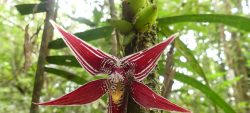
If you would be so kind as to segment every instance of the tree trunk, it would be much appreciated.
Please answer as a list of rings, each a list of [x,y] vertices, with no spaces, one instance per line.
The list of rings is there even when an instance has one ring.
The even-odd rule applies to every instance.
[[[234,93],[237,105],[238,104],[242,102],[245,102],[247,106],[246,106],[245,110],[241,108],[239,108],[241,113],[248,113],[250,112],[250,108],[248,107],[250,103],[249,104],[250,96],[246,94],[249,92],[249,88],[250,88],[247,82],[248,76],[250,72],[249,71],[246,64],[247,61],[245,57],[242,53],[240,41],[240,35],[237,36],[237,33],[232,33],[232,39],[228,42],[226,42],[226,45],[224,45],[226,57],[227,58],[226,60],[228,67],[229,65],[229,71],[230,69],[233,73],[233,76],[236,77],[241,77],[241,78],[234,86]]]
[[[125,46],[124,50],[125,56],[126,56],[139,51],[147,48],[155,44],[156,34],[156,27],[157,26],[153,25],[150,31],[144,33],[140,33],[136,31],[134,31],[134,34],[130,37],[132,40],[130,43]],[[128,100],[127,109],[127,113],[156,113],[159,112],[155,110],[153,111],[147,110],[138,105],[132,98],[130,95],[127,96]],[[124,19],[130,22],[133,22],[134,15],[127,4],[123,0],[122,7],[122,11],[123,19]],[[148,76],[143,82],[152,89],[155,90],[158,83],[156,79],[156,73],[152,72],[154,73],[149,74]],[[159,94],[159,90],[155,92],[158,92]]]
[[[47,9],[45,22],[42,37],[42,41],[40,47],[39,56],[37,66],[33,91],[32,100],[30,109],[30,113],[39,113],[38,106],[33,103],[38,103],[40,98],[42,86],[43,86],[44,78],[44,73],[45,59],[48,54],[48,42],[52,39],[53,33],[53,29],[50,23],[49,24],[49,20],[54,18],[54,4],[55,4],[54,0],[47,0]]]
[[[227,70],[229,74],[231,73],[230,77],[241,77],[241,78],[234,86],[234,95],[237,108],[238,106],[239,113],[250,113],[250,104],[249,99],[250,101],[250,96],[246,93],[250,92],[249,88],[250,88],[249,84],[247,83],[248,75],[250,74],[250,70],[248,68],[246,64],[247,60],[242,51],[242,45],[241,47],[242,38],[240,33],[236,32],[231,32],[231,36],[229,40],[226,40],[226,37],[224,33],[225,30],[223,26],[220,27],[220,32],[222,32],[221,36],[222,40],[223,47],[226,58],[225,62],[229,69]],[[231,7],[230,1],[226,0],[224,5],[226,14],[230,14],[231,13],[230,10],[232,6]],[[246,107],[244,108],[239,108],[239,103],[242,103],[240,102],[244,102],[246,103]],[[242,10],[241,2],[237,2],[236,6],[237,4],[240,13]]]
[[[135,35],[131,43],[125,47],[125,56],[126,56],[133,53],[144,49],[150,47],[147,45],[152,45],[154,43],[156,35],[149,37],[145,37],[143,36],[148,34],[143,34],[137,33],[139,34]],[[134,101],[130,95],[129,94],[128,99],[127,113],[155,113],[159,112],[155,110],[153,111],[147,110],[143,108],[136,103]],[[152,89],[159,93],[159,90],[155,90],[159,88],[157,88],[158,81],[156,79],[156,73],[154,72],[148,75],[148,76],[143,82]]]

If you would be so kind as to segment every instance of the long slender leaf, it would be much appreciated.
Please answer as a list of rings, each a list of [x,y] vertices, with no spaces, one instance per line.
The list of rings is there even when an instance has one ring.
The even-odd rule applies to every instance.
[[[202,22],[217,23],[221,23],[230,26],[247,31],[250,31],[250,18],[246,17],[239,16],[233,15],[214,14],[213,14],[196,14],[192,15],[184,15],[178,16],[166,17],[158,19],[158,23],[160,24],[164,24],[166,25],[179,23],[184,22]]]
[[[87,81],[80,77],[72,73],[62,70],[54,68],[49,67],[45,67],[45,71],[49,73],[51,73],[66,79],[70,81],[74,82],[78,84],[83,84],[87,82]]]
[[[95,27],[97,24],[93,22],[86,18],[82,17],[77,17],[79,18],[71,17],[69,14],[68,16],[69,18],[80,23],[83,23],[91,27]]]
[[[76,33],[75,35],[80,38],[86,41],[90,41],[98,39],[105,37],[110,37],[111,35],[111,33],[113,29],[111,26],[104,26],[106,27],[102,27],[89,30],[82,32]],[[62,39],[56,39],[58,40],[51,41],[49,44],[49,48],[52,49],[60,49],[66,47],[66,46]]]
[[[194,56],[191,50],[187,48],[187,47],[180,39],[176,39],[175,42],[175,46],[186,59],[187,57],[188,62],[190,65],[190,66],[193,70],[194,71],[201,76],[202,76],[208,86],[208,81],[204,72],[199,63]]]
[[[210,88],[208,86],[204,85],[200,82],[193,78],[180,73],[176,73],[175,78],[177,80],[183,83],[185,83],[199,90],[205,95],[212,101],[217,105],[223,110],[224,110],[225,113],[236,113],[232,107],[226,102],[216,93]]]
[[[46,3],[44,2],[42,2],[38,4],[20,4],[15,6],[21,15],[33,14],[36,13],[45,12],[46,10]]]
[[[194,56],[191,50],[188,48],[187,47],[179,38],[176,39],[174,44],[176,48],[188,61],[189,64],[191,64],[187,66],[190,66],[186,68],[191,68],[193,72],[199,75],[203,78],[207,85],[209,84],[209,83],[205,74],[199,63],[195,57]],[[161,28],[160,34],[161,33],[164,35],[170,35],[174,33],[167,27],[169,26],[159,25],[159,28]]]
[[[210,14],[201,14],[197,15],[187,15],[168,17],[158,19],[159,26],[160,25],[166,25],[178,23],[183,22],[203,22],[218,23],[222,23],[226,25],[232,26],[243,30],[250,31],[250,19],[245,17],[238,16],[232,15],[228,15]],[[86,41],[96,40],[97,39],[105,37],[110,36],[110,35],[112,31],[112,27],[108,26],[106,26],[104,27],[98,28],[90,30],[84,32],[76,33],[77,36]],[[66,46],[63,42],[62,39],[58,39],[53,41],[49,44],[49,48],[52,49],[60,49]]]
[[[46,60],[49,64],[53,64],[66,66],[79,67],[81,67],[80,64],[79,64],[74,56],[66,55],[62,55],[60,56],[50,56],[46,57]]]

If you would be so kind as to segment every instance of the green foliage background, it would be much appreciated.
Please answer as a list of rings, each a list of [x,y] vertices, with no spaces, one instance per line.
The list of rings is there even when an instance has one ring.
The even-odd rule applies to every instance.
[[[175,67],[177,71],[175,81],[171,95],[170,100],[191,110],[195,113],[206,113],[210,112],[225,113],[244,113],[246,108],[250,106],[249,100],[238,102],[234,94],[235,90],[234,86],[242,77],[247,77],[249,86],[250,70],[250,17],[250,11],[246,12],[244,8],[250,9],[245,3],[249,0],[158,0],[159,16],[158,22],[159,32],[157,40],[161,41],[169,35],[175,32],[180,32],[180,38],[175,41],[175,52],[174,57]],[[43,23],[44,13],[21,15],[14,6],[18,4],[37,3],[41,1],[33,0],[0,0],[0,10],[0,48],[0,108],[1,113],[8,112],[27,113],[30,107],[32,91],[33,86],[40,41],[41,41],[41,31],[34,37],[32,45],[30,66],[26,69],[24,67],[25,60],[23,46],[24,42],[25,26],[29,24],[28,31],[31,37]],[[107,74],[94,77],[90,75],[80,67],[74,58],[61,39],[57,39],[57,34],[49,45],[50,51],[50,55],[47,59],[46,69],[47,73],[42,96],[41,101],[45,101],[62,95],[73,90],[86,82],[101,78],[108,78]],[[113,29],[106,21],[109,17],[107,0],[103,1],[93,0],[75,0],[81,1],[83,7],[87,5],[96,4],[91,16],[82,15],[77,18],[75,12],[82,9],[76,9],[73,1],[65,1],[61,0],[58,2],[68,2],[72,8],[65,11],[64,7],[59,5],[57,22],[62,25],[69,31],[73,33],[97,47],[109,53],[111,52],[111,33]],[[41,107],[41,113],[76,113],[80,112],[93,113],[101,113],[106,110],[107,104],[107,98],[105,95],[103,98],[90,104],[85,105],[78,107],[74,106],[68,107]],[[248,75],[234,75],[231,71],[235,71],[229,64],[231,58],[245,57],[246,68]],[[236,38],[240,47],[241,54],[238,54],[234,51],[230,51],[230,58],[226,57],[225,45],[232,46],[237,42],[232,38]],[[159,78],[164,75],[165,55],[159,62],[158,68]],[[24,9],[22,14],[30,13],[27,7],[16,7],[20,10]],[[120,1],[116,0],[116,6],[120,14]],[[222,41],[221,34],[225,34],[226,40]],[[42,5],[38,12],[44,11]],[[238,35],[236,37],[232,34]]]

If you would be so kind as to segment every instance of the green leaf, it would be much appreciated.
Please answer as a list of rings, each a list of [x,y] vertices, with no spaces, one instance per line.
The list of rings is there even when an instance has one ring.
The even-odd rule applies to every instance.
[[[183,83],[185,83],[199,90],[205,95],[212,101],[217,105],[223,110],[224,110],[225,113],[236,113],[232,107],[226,102],[216,93],[210,88],[208,86],[204,85],[200,82],[193,78],[186,75],[180,73],[176,73],[175,78],[177,80]]]
[[[98,39],[105,37],[110,37],[113,29],[112,28],[111,26],[104,26],[106,27],[102,27],[89,30],[82,32],[80,32],[73,35],[75,35],[83,40],[88,41],[90,41]],[[60,49],[66,47],[66,45],[62,39],[57,39],[55,40],[50,42],[49,44],[49,48],[52,49]]]
[[[42,2],[38,4],[25,4],[15,5],[15,6],[21,15],[34,14],[35,13],[46,12],[46,3],[44,2]]]
[[[250,31],[250,18],[246,17],[239,16],[233,15],[214,14],[213,14],[196,14],[192,15],[184,15],[178,16],[166,17],[158,19],[158,23],[167,25],[179,23],[184,22],[202,22],[217,23],[221,23],[230,26],[247,31]]]
[[[83,23],[91,27],[93,27],[97,26],[97,24],[91,21],[90,20],[83,17],[77,17],[79,18],[71,17],[69,14],[68,16],[69,18],[80,23]]]
[[[202,68],[199,63],[194,56],[191,50],[188,48],[187,47],[179,38],[177,38],[174,43],[175,47],[181,54],[182,55],[187,59],[189,64],[187,68],[191,68],[192,70],[192,72],[196,73],[202,77],[208,86],[209,84],[209,83],[205,74]],[[160,33],[164,35],[170,35],[174,33],[167,27],[169,26],[165,26],[160,24],[159,27],[160,29],[161,27],[161,29]]]
[[[81,67],[81,66],[78,62],[74,56],[68,55],[62,55],[60,56],[50,56],[46,57],[46,59],[49,64],[53,64],[67,66],[77,67]]]
[[[208,86],[208,81],[204,72],[199,63],[194,56],[191,50],[187,48],[187,47],[181,40],[177,38],[175,41],[175,46],[180,53],[186,58],[187,58],[187,60],[190,65],[189,65],[193,70],[193,71],[202,77],[205,81]]]
[[[54,68],[49,67],[45,67],[45,71],[49,73],[51,73],[66,79],[70,81],[74,82],[78,84],[83,84],[87,82],[87,81],[80,77],[72,73],[62,70]]]

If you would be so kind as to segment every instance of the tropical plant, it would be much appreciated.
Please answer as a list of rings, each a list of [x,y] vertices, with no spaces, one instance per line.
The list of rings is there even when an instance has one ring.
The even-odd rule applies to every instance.
[[[243,4],[247,4],[248,0],[236,2],[230,0],[214,2],[215,6],[211,6],[211,1],[193,0],[181,1],[175,0],[171,1],[157,0],[139,0],[136,2],[132,0],[122,0],[121,10],[115,11],[117,3],[112,4],[112,0],[110,0],[109,5],[103,2],[103,6],[93,9],[93,19],[79,18],[70,15],[57,17],[58,23],[66,24],[65,18],[73,20],[74,25],[78,22],[82,23],[92,29],[76,33],[75,35],[85,41],[92,44],[103,50],[107,53],[111,53],[117,57],[121,57],[129,55],[152,46],[163,40],[171,34],[176,32],[180,32],[180,39],[177,38],[171,46],[167,55],[165,54],[160,59],[157,67],[143,82],[156,92],[161,92],[166,98],[175,97],[174,102],[194,112],[211,112],[240,113],[248,113],[250,108],[249,97],[249,73],[249,42],[250,20],[246,15]],[[48,21],[50,19],[55,19],[56,11],[60,15],[63,8],[59,6],[59,10],[54,0],[41,0],[40,3],[20,4],[16,6],[17,10],[25,17],[19,17],[17,22],[21,25],[21,29],[26,21],[26,15],[40,15],[43,11],[47,15],[45,21],[43,30],[43,37],[48,39],[40,43],[45,50],[40,50],[41,60],[38,62],[37,73],[44,73],[44,71],[56,75],[46,77],[42,75],[40,79],[36,79],[35,87],[33,94],[41,91],[43,81],[39,86],[37,82],[50,79],[55,82],[47,86],[50,90],[55,84],[62,83],[62,88],[69,87],[77,87],[72,82],[79,84],[83,84],[90,80],[103,79],[101,76],[89,77],[87,72],[81,70],[77,67],[81,67],[72,55],[68,55],[69,51],[62,48],[66,47],[62,39],[51,40],[52,27]],[[58,111],[65,112],[70,111],[103,112],[106,106],[103,101],[107,101],[107,97],[104,96],[101,100],[81,108],[60,108],[42,107],[41,110],[45,112]],[[25,73],[18,71],[12,71],[23,76],[14,78],[18,80],[24,80],[14,84],[15,87],[25,94],[31,94],[31,89],[27,90],[22,90],[30,85],[23,85],[23,82],[30,83],[34,79],[31,77],[25,81]],[[151,111],[142,108],[135,103],[132,98],[129,98],[127,110],[129,113],[142,112],[159,112],[156,110]],[[31,102],[39,102],[39,99],[48,100],[49,96],[56,93],[55,89],[52,91],[45,89],[50,94],[43,94],[41,99],[39,94]],[[19,30],[14,29],[15,33],[9,36],[20,37],[20,31],[27,33],[29,27],[26,27],[27,30]],[[111,20],[103,22],[106,16],[105,11],[110,8],[111,15]],[[9,54],[2,56],[6,59],[11,56],[15,56],[13,62],[17,61],[21,64],[20,58],[16,57],[21,55],[13,55]],[[178,89],[174,89],[173,79],[179,81],[183,88]],[[32,103],[34,109],[30,109],[31,113],[37,113],[37,106]],[[1,73],[11,75],[5,71],[10,69],[20,69],[10,66]],[[36,19],[32,20],[39,23],[42,17],[36,16]],[[34,73],[35,66],[32,65],[33,69],[29,70],[28,74]],[[69,91],[61,89],[58,95]],[[159,82],[159,78],[165,78],[163,83]],[[3,88],[3,92],[8,92],[7,88]],[[7,26],[4,22],[0,27]],[[195,43],[186,43],[194,40]],[[2,15],[1,20],[6,20]],[[16,41],[20,46],[21,41]],[[115,15],[123,15],[119,18]],[[187,37],[187,42],[183,39]],[[234,12],[234,9],[239,9]]]

